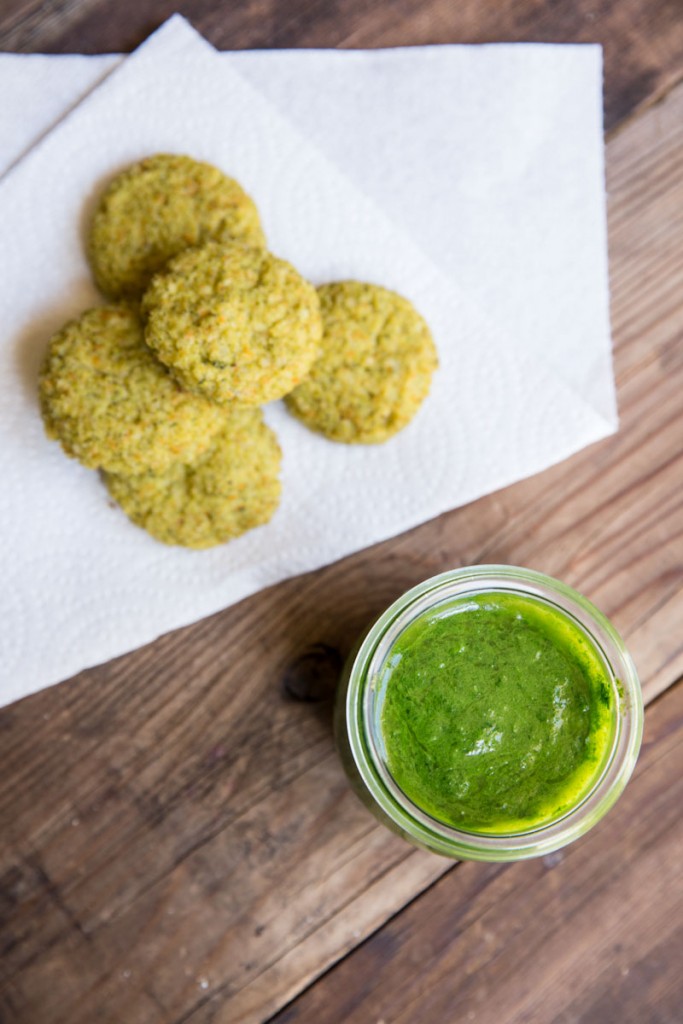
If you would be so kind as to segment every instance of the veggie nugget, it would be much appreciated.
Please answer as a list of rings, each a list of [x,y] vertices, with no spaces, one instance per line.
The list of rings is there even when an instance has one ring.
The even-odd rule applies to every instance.
[[[288,263],[265,252],[236,243],[226,246],[214,242],[183,252],[170,263],[166,272],[155,276],[143,299],[142,311],[146,318],[146,341],[184,386],[217,402],[259,405],[281,397],[294,388],[306,375],[319,352],[322,329],[317,291]]]
[[[253,528],[269,521],[278,506],[280,495],[279,473],[281,454],[275,435],[264,422],[260,410],[236,407],[225,415],[226,424],[209,451],[191,464],[176,464],[163,474],[149,473],[134,477],[107,475],[105,479],[110,493],[132,521],[166,544],[198,548],[206,548],[223,543]]]
[[[39,385],[41,408],[48,436],[59,440],[66,453],[89,467],[130,474],[165,470],[177,459],[193,459],[205,451],[224,422],[224,413],[202,397],[184,391],[145,345],[142,326],[137,311],[127,306],[94,308],[68,324],[51,338]]]
[[[307,379],[285,398],[289,410],[310,428],[333,440],[344,442],[379,443],[401,430],[414,416],[429,392],[432,375],[439,363],[429,327],[407,299],[382,287],[351,281],[344,281],[319,287],[323,328],[322,350]]]
[[[103,194],[93,219],[89,244],[89,257],[97,284],[111,298],[128,297],[139,298],[153,275],[173,257],[186,248],[213,239],[226,242],[234,238],[256,246],[264,246],[265,242],[256,206],[238,183],[210,164],[198,162],[186,156],[159,154],[140,161],[117,176]]]

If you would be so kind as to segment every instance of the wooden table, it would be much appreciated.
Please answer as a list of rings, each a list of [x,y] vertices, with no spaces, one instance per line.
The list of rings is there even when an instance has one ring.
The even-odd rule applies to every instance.
[[[362,0],[257,0],[231,5],[204,0],[178,7],[219,47],[354,46],[505,40],[601,41],[604,45],[612,312],[622,430],[553,469],[313,574],[289,581],[195,625],[0,712],[0,1021],[4,1024],[232,1024],[257,1021],[362,1024],[423,1024],[527,1022],[669,1024],[683,1022],[683,820],[683,550],[683,84],[683,8],[673,0],[397,0],[371,5]],[[444,568],[484,561],[524,564],[566,579],[601,606],[625,636],[640,670],[648,707],[643,753],[633,780],[617,807],[589,836],[560,854],[516,865],[454,864],[411,848],[379,826],[349,790],[333,750],[330,729],[331,696],[341,661],[361,629],[403,589]],[[97,52],[131,49],[173,10],[173,0],[63,0],[1,0],[0,48],[20,51]]]

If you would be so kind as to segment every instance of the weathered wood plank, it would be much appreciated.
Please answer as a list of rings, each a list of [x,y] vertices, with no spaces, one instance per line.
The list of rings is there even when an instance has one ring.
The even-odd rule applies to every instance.
[[[648,711],[643,752],[634,778],[616,808],[580,843],[538,861],[506,866],[461,863],[273,1020],[271,1024],[365,1024],[377,1021],[393,1024],[440,1021],[474,1021],[480,1024],[539,1022],[621,1024],[674,1024],[682,1019],[683,987],[680,965],[683,954],[683,883],[680,870],[683,838],[683,682],[662,696]]]
[[[447,862],[413,851],[375,824],[348,790],[331,748],[328,698],[318,703],[295,702],[287,692],[330,691],[338,661],[367,622],[409,585],[449,566],[486,560],[527,564],[562,577],[598,602],[627,636],[650,697],[683,672],[683,546],[680,511],[683,475],[683,270],[683,207],[679,167],[683,165],[683,89],[613,138],[608,150],[613,311],[623,427],[618,435],[545,473],[321,571],[283,584],[155,644],[0,712],[0,1019],[6,1024],[205,1022],[263,1020],[449,867]]]
[[[129,51],[178,8],[220,49],[278,47],[371,47],[453,42],[474,43],[496,41],[601,42],[605,49],[606,123],[610,129],[640,107],[661,97],[683,74],[683,18],[678,4],[669,0],[575,0],[571,3],[551,3],[543,0],[401,0],[374,4],[353,0],[332,4],[324,0],[288,0],[287,4],[258,0],[228,5],[208,2],[179,5],[173,0],[118,0],[114,10],[105,0],[62,0],[58,3],[44,3],[37,0],[4,0],[0,12],[0,48],[12,51],[83,52]]]

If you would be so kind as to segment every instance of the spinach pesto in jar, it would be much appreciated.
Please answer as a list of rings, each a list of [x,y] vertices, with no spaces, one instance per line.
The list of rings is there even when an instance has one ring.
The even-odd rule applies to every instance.
[[[637,672],[623,641],[609,620],[586,598],[561,581],[527,568],[501,565],[479,565],[450,570],[416,585],[396,599],[366,631],[346,666],[336,697],[335,733],[342,762],[355,791],[380,821],[415,845],[449,857],[487,861],[507,861],[546,855],[583,836],[607,813],[622,792],[634,768],[642,737],[643,707]]]
[[[604,770],[613,745],[618,700],[602,658],[583,630],[558,607],[524,594],[501,590],[463,597],[426,611],[405,627],[388,650],[377,684],[380,693],[379,738],[388,772],[409,800],[435,820],[462,831],[500,835],[536,829],[561,818],[589,794]]]

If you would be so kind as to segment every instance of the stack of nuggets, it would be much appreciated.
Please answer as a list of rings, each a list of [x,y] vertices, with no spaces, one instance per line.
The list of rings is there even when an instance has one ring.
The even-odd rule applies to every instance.
[[[426,396],[437,360],[428,326],[404,298],[377,286],[345,281],[316,290],[288,263],[268,253],[256,206],[237,183],[213,167],[184,156],[160,154],[143,160],[116,177],[101,198],[91,228],[88,253],[97,285],[115,303],[87,311],[52,337],[40,381],[41,406],[48,436],[59,440],[67,454],[104,473],[105,484],[131,520],[165,543],[201,549],[223,543],[271,519],[280,501],[278,440],[264,422],[259,405],[285,396],[290,411],[310,427],[337,441],[377,443],[405,426]]]

